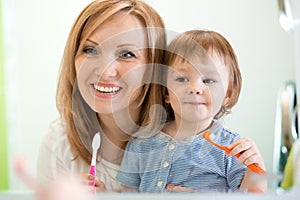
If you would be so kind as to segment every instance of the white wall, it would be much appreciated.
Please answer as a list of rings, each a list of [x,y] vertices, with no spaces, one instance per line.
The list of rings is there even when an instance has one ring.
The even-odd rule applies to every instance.
[[[295,74],[294,59],[293,34],[284,32],[278,22],[278,12],[277,1],[271,0],[183,0],[146,0],[160,13],[164,20],[168,29],[179,32],[194,28],[207,28],[220,32],[230,41],[237,53],[243,77],[243,87],[239,103],[233,110],[232,114],[226,117],[225,125],[238,132],[243,136],[250,137],[256,141],[265,159],[268,170],[272,169],[273,138],[277,92],[282,82],[294,78]],[[32,173],[35,171],[35,163],[40,140],[50,122],[58,116],[55,105],[55,92],[57,80],[57,75],[64,46],[69,30],[79,11],[92,0],[71,1],[67,0],[53,0],[49,1],[37,0],[3,0],[4,26],[7,91],[9,150],[11,160],[15,154],[23,153],[28,157]],[[11,171],[10,175],[11,189],[16,190],[25,189]]]
[[[50,121],[54,120],[58,115],[56,110],[55,99],[57,76],[66,39],[72,24],[76,17],[83,8],[90,0],[81,1],[58,0],[44,1],[46,0],[2,0],[3,4],[4,22],[5,56],[6,84],[8,124],[9,152],[9,161],[12,162],[14,155],[19,154],[26,156],[28,160],[30,171],[35,175],[35,164],[40,141],[43,134],[45,134]],[[12,171],[10,173],[10,186],[12,190],[21,190],[25,189],[21,181],[19,181]]]

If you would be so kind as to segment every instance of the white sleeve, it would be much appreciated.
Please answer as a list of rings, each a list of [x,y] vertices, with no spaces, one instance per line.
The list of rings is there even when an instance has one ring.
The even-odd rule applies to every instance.
[[[69,144],[66,140],[66,136],[60,123],[56,121],[50,125],[49,131],[44,137],[40,146],[37,161],[37,179],[40,183],[44,184],[55,179],[59,175],[64,175],[68,174],[69,170],[67,166],[64,162],[63,153],[68,148]]]

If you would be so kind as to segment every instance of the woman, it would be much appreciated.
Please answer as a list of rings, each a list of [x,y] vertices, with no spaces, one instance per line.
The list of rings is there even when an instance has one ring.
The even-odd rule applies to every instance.
[[[106,0],[102,1],[93,1],[80,13],[71,30],[67,41],[62,62],[57,90],[57,107],[61,117],[50,125],[49,131],[42,142],[38,160],[38,180],[43,183],[53,180],[62,175],[80,175],[83,181],[87,183],[95,178],[88,173],[92,155],[92,139],[95,133],[101,131],[101,144],[98,152],[97,175],[95,187],[99,190],[120,191],[121,187],[115,177],[122,159],[124,149],[132,134],[142,128],[148,130],[156,130],[152,127],[160,125],[162,115],[160,109],[151,109],[151,116],[157,116],[154,118],[150,118],[149,111],[154,104],[161,104],[162,100],[161,94],[156,92],[159,86],[153,83],[159,82],[160,67],[155,63],[162,63],[163,53],[166,41],[163,21],[154,9],[142,1],[138,0]]]

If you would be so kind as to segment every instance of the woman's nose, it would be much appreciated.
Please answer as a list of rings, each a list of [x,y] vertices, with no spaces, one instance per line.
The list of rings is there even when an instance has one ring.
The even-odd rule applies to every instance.
[[[97,69],[97,73],[102,79],[107,80],[117,77],[118,75],[117,65],[116,62],[112,62],[112,63],[104,65],[104,68],[100,67]]]

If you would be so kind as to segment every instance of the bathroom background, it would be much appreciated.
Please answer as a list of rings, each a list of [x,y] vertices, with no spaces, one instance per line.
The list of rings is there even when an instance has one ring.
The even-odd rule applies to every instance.
[[[64,47],[68,33],[75,19],[79,13],[91,0],[25,0],[1,0],[1,31],[2,41],[1,45],[0,90],[1,121],[0,136],[0,176],[0,189],[8,189],[12,191],[24,191],[28,190],[13,172],[11,164],[15,156],[20,154],[27,157],[31,174],[35,175],[35,163],[41,138],[46,133],[49,123],[58,117],[55,104],[55,93],[57,81],[57,76]],[[232,45],[237,54],[243,78],[242,92],[238,103],[234,108],[231,114],[226,117],[224,122],[227,127],[239,133],[245,137],[249,137],[256,141],[264,157],[268,171],[272,172],[273,168],[274,144],[277,98],[279,89],[286,80],[296,80],[295,31],[286,32],[279,24],[279,15],[278,2],[274,0],[229,0],[225,1],[221,0],[145,0],[159,12],[165,21],[167,29],[178,32],[196,28],[204,28],[217,31],[224,35]]]

